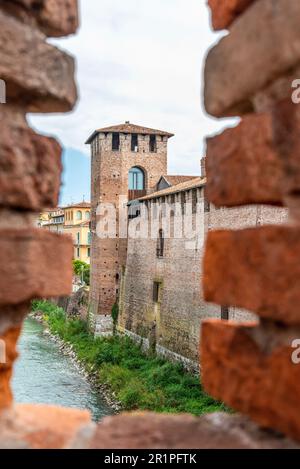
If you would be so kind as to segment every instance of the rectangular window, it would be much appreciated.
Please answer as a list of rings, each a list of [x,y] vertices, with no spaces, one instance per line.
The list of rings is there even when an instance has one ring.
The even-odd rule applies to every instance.
[[[77,248],[77,258],[80,258],[80,248]]]
[[[229,308],[226,306],[222,306],[221,309],[221,319],[224,320],[229,320]]]
[[[91,254],[91,250],[89,247],[87,250],[87,255],[89,259]]]
[[[131,151],[134,152],[138,152],[138,135],[136,134],[132,134],[131,139]]]
[[[119,151],[120,149],[120,134],[118,133],[113,133],[112,136],[112,150],[115,151]]]
[[[150,152],[157,152],[157,146],[156,135],[150,135]]]
[[[161,286],[160,282],[156,282],[156,280],[153,284],[153,299],[154,303],[158,303],[159,302],[160,290],[160,286]]]

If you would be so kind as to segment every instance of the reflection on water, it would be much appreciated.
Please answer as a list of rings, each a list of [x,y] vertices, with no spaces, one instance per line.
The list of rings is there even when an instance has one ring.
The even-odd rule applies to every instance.
[[[13,381],[13,389],[16,402],[21,403],[35,403],[52,404],[66,407],[70,407],[90,410],[95,421],[105,416],[110,415],[114,412],[104,401],[88,382],[80,373],[69,357],[62,354],[59,350],[57,345],[53,341],[43,334],[43,326],[32,319],[27,319],[25,322],[22,335],[19,344],[20,357],[16,364]]]

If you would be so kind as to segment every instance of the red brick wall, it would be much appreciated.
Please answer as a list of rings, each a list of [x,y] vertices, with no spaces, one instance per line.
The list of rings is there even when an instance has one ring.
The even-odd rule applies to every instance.
[[[36,213],[49,206],[57,206],[61,172],[61,147],[54,139],[36,134],[27,124],[26,117],[27,112],[40,113],[61,112],[70,111],[76,102],[77,96],[74,78],[74,62],[72,58],[47,42],[48,37],[64,36],[76,31],[78,24],[77,4],[76,0],[61,1],[57,0],[42,0],[38,8],[33,8],[36,3],[31,0],[14,2],[0,2],[0,48],[1,52],[0,77],[6,83],[6,104],[0,104],[1,139],[0,146],[0,236],[1,255],[0,276],[0,339],[6,346],[6,363],[0,365],[0,409],[11,405],[12,395],[9,382],[11,377],[13,362],[17,356],[16,345],[23,318],[29,312],[31,300],[38,297],[49,297],[69,294],[71,289],[72,270],[71,263],[73,247],[70,239],[33,228]]]
[[[292,102],[292,81],[298,78],[299,49],[292,46],[299,41],[300,3],[295,1],[273,0],[262,0],[253,2],[211,2],[215,29],[229,26],[229,32],[208,54],[205,70],[205,105],[208,112],[216,117],[241,116],[241,123],[235,128],[226,130],[220,135],[208,138],[207,153],[208,198],[218,206],[232,207],[248,204],[264,203],[289,207],[289,219],[283,226],[270,226],[235,231],[225,230],[209,232],[204,261],[204,294],[207,301],[250,309],[260,317],[260,323],[254,325],[226,323],[219,321],[207,321],[203,327],[201,352],[203,371],[203,383],[210,394],[251,417],[261,425],[279,430],[300,440],[300,408],[299,404],[300,378],[300,366],[292,361],[293,340],[300,338],[299,287],[300,283],[299,256],[300,231],[299,226],[299,170],[300,166],[299,105]]]

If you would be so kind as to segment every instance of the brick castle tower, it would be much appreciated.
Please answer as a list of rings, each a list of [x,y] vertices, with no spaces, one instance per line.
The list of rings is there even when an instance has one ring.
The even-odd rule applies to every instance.
[[[90,136],[86,143],[91,145],[91,226],[92,236],[90,305],[89,310],[92,323],[97,335],[109,335],[112,331],[111,309],[117,301],[122,270],[126,263],[127,247],[127,202],[148,193],[158,181],[161,175],[167,174],[167,151],[168,139],[174,135],[166,132],[139,126],[127,122],[123,124],[97,130]],[[104,237],[100,227],[105,225],[102,220],[108,213],[105,208],[116,210],[116,224],[113,236]]]

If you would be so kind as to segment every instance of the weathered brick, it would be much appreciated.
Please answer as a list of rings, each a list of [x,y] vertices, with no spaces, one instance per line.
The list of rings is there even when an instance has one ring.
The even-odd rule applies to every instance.
[[[80,448],[86,448],[95,430],[96,424],[91,421],[90,412],[77,409],[70,409],[46,405],[19,404],[10,409],[6,410],[1,417],[0,424],[0,449],[63,449],[76,447],[80,441]]]
[[[31,302],[29,301],[20,304],[14,305],[2,305],[0,308],[0,336],[4,334],[8,330],[13,327],[21,326],[23,321],[25,317],[30,311]]]
[[[62,166],[61,159],[61,147],[54,139],[38,135],[26,125],[24,116],[15,109],[8,106],[2,106],[0,109],[0,120],[2,133],[0,144],[0,206],[19,208],[35,211],[39,211],[46,207],[55,207],[58,203]]]
[[[224,29],[229,27],[234,20],[252,4],[256,0],[208,0],[208,3],[212,11],[212,22],[214,30],[219,30]]]
[[[73,243],[71,237],[64,236],[37,229],[21,230],[14,230],[4,229],[0,231],[0,242],[2,257],[0,269],[0,305],[14,304],[18,304],[31,299],[39,297],[48,297],[69,295],[71,291],[72,275],[72,267]]]
[[[63,112],[71,110],[76,102],[77,96],[74,78],[74,62],[73,58],[51,45],[46,43],[42,34],[1,11],[0,13],[0,48],[1,52],[0,71],[0,78],[6,82],[7,100],[11,103],[16,100],[24,111],[37,112]]]
[[[11,379],[12,373],[12,367],[14,362],[18,356],[16,348],[17,341],[20,335],[21,327],[15,327],[8,330],[4,333],[0,335],[0,350],[1,354],[0,367],[0,411],[7,407],[11,404],[13,398],[11,389],[9,384]]]
[[[217,117],[243,114],[253,109],[251,98],[273,80],[284,74],[297,65],[300,59],[300,48],[296,46],[300,41],[299,21],[300,17],[300,3],[296,0],[261,0],[256,2],[239,17],[233,24],[230,30],[230,34],[223,38],[216,46],[212,48],[208,55],[205,68],[205,106],[208,113]]]
[[[297,104],[293,104],[290,98],[287,98],[275,104],[271,111],[273,124],[274,146],[284,166],[283,192],[287,195],[298,195],[300,187],[300,138],[299,134],[300,118],[300,106]]]
[[[237,410],[249,416],[264,427],[276,429],[298,440],[300,439],[300,404],[299,400],[300,386],[300,365],[292,363],[292,355],[295,350],[290,343],[275,344],[273,348],[264,348],[257,338],[259,327],[250,325],[240,325],[214,320],[204,322],[202,330],[201,352],[202,368],[202,383],[209,394]],[[299,339],[299,332],[294,338]]]
[[[300,118],[300,107],[292,102],[289,97],[273,104],[266,113],[252,114],[246,115],[237,127],[225,130],[222,134],[207,139],[207,150],[206,167],[208,179],[207,188],[207,195],[210,201],[219,206],[233,206],[247,204],[265,203],[276,205],[283,205],[288,197],[299,193],[300,187],[300,138],[299,134]]]
[[[288,71],[283,75],[281,75],[268,84],[253,96],[252,101],[254,108],[255,112],[259,113],[262,112],[269,112],[273,110],[274,106],[281,102],[289,101],[290,103],[296,97],[298,102],[300,96],[299,89],[298,81],[300,76],[300,67],[299,62],[295,67]]]
[[[242,121],[237,127],[227,129],[221,134],[207,139],[207,155],[206,162],[207,184],[207,198],[217,206],[234,206],[259,203],[282,205],[284,196],[285,182],[284,164],[275,146],[271,114],[255,114],[245,116]]]
[[[126,413],[116,416],[103,419],[96,430],[95,436],[91,439],[90,448],[95,449],[120,449],[124,448],[131,449],[179,449],[188,448],[203,449],[220,448],[232,449],[282,448],[294,448],[298,446],[295,442],[263,430],[259,428],[245,417],[220,413],[204,415],[199,418],[191,415],[166,415],[140,412],[130,414]]]
[[[300,315],[299,311],[300,297],[299,283],[300,279],[300,265],[298,260],[300,255],[300,231],[298,226],[265,226],[265,227],[234,231],[220,231],[210,232],[208,235],[204,260],[204,296],[207,301],[220,304],[240,307],[252,311],[265,318],[269,318],[289,324],[300,324]]]
[[[3,0],[1,6],[1,8],[5,9],[8,13],[17,17],[17,18],[30,25],[39,27],[47,36],[56,37],[66,36],[76,32],[79,23],[78,8],[78,4],[77,0],[39,0],[39,3],[35,0]]]

